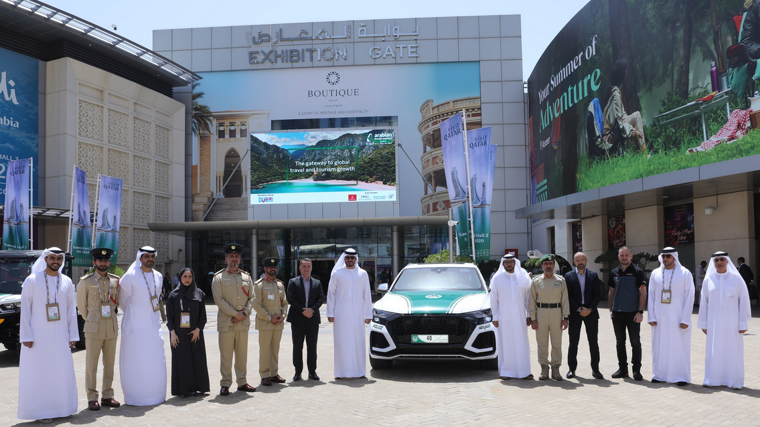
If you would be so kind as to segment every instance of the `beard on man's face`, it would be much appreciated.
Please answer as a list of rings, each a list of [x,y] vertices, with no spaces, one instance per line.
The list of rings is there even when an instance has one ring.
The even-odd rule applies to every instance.
[[[96,265],[96,269],[101,272],[104,272],[108,270],[109,266],[107,265]]]

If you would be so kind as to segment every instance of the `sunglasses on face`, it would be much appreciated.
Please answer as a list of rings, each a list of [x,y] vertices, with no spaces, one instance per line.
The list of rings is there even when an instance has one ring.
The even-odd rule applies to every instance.
[[[356,260],[356,257],[352,256],[347,256],[343,259],[348,260]]]
[[[664,259],[669,259],[674,257],[671,255],[665,254],[663,255],[662,255]]]
[[[716,263],[723,262],[727,262],[727,259],[725,258],[715,258],[714,261]]]

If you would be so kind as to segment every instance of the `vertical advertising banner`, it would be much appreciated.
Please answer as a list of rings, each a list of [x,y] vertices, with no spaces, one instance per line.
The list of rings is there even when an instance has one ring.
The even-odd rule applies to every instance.
[[[6,50],[0,48],[0,187],[6,186],[8,177],[9,161],[23,159],[28,162],[29,157],[33,159],[33,168],[38,169],[39,133],[39,64],[38,60]],[[37,188],[37,174],[32,171],[30,175],[34,181],[34,188]],[[4,194],[0,194],[0,204],[8,204]]]
[[[450,203],[450,208],[453,212],[454,221],[459,221],[456,230],[460,256],[471,257],[471,251],[472,245],[470,239],[469,212],[467,201],[468,194],[467,177],[467,167],[464,152],[463,130],[461,114],[456,114],[440,124],[442,148],[444,167]]]
[[[491,145],[491,127],[466,131],[470,164],[470,191],[472,191],[473,222],[475,237],[476,262],[490,259],[490,223],[491,201],[495,168],[495,161],[496,147]]]
[[[74,258],[73,266],[91,266],[90,250],[92,249],[92,233],[90,219],[90,212],[89,197],[86,180],[86,172],[76,166],[74,177],[75,181],[74,190],[73,204],[71,208],[72,216],[72,222],[71,237],[72,245],[71,253]]]
[[[29,242],[30,224],[29,208],[30,202],[30,188],[31,164],[30,159],[8,161],[6,172],[5,191],[6,201],[3,222],[3,237],[2,250],[30,250]]]
[[[693,203],[686,204],[668,207],[664,209],[665,246],[675,246],[685,244],[694,243],[694,220]]]
[[[100,183],[98,206],[98,215],[96,221],[97,226],[96,230],[95,247],[106,247],[112,249],[114,253],[111,259],[112,264],[117,263],[118,251],[119,235],[121,204],[121,198],[123,179],[106,176],[101,176]]]

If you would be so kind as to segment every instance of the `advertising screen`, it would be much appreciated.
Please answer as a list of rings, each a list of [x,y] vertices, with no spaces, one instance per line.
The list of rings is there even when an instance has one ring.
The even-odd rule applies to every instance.
[[[395,129],[376,129],[360,131],[333,131],[257,134],[251,135],[251,204],[301,203],[396,200]]]
[[[8,161],[33,158],[32,178],[34,193],[33,205],[37,205],[38,174],[39,128],[39,65],[38,60],[6,50],[0,48],[0,192],[0,204],[5,204],[5,193]]]
[[[631,180],[760,153],[760,132],[750,130],[749,96],[753,94],[751,65],[746,64],[744,50],[760,47],[760,40],[750,39],[746,47],[738,44],[744,0],[678,2],[653,0],[591,0],[558,34],[542,55],[528,80],[531,184],[533,203]],[[749,14],[743,26],[755,25]]]

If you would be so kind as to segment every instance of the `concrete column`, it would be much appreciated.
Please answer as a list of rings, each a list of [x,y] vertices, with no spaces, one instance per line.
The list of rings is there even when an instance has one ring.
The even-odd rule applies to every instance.
[[[582,220],[582,243],[583,251],[586,255],[588,259],[587,269],[588,268],[599,273],[603,265],[594,263],[594,259],[606,251],[608,247],[607,236],[607,215],[601,215]]]
[[[258,253],[258,229],[252,229],[251,232],[251,273],[254,278],[254,280],[258,280],[258,268],[259,264]]]
[[[718,250],[727,251],[735,265],[737,257],[744,257],[751,268],[757,272],[757,265],[755,265],[755,227],[753,214],[754,208],[753,195],[751,191],[740,192],[694,199],[695,248],[696,260],[709,260],[711,255]],[[716,208],[711,215],[705,215],[705,209],[709,206]]]
[[[653,255],[657,255],[664,246],[664,214],[662,205],[656,205],[636,209],[626,210],[625,215],[626,237],[626,246],[628,246],[633,254],[643,252],[647,252]],[[659,264],[655,262],[648,265],[649,269],[657,268]]]

